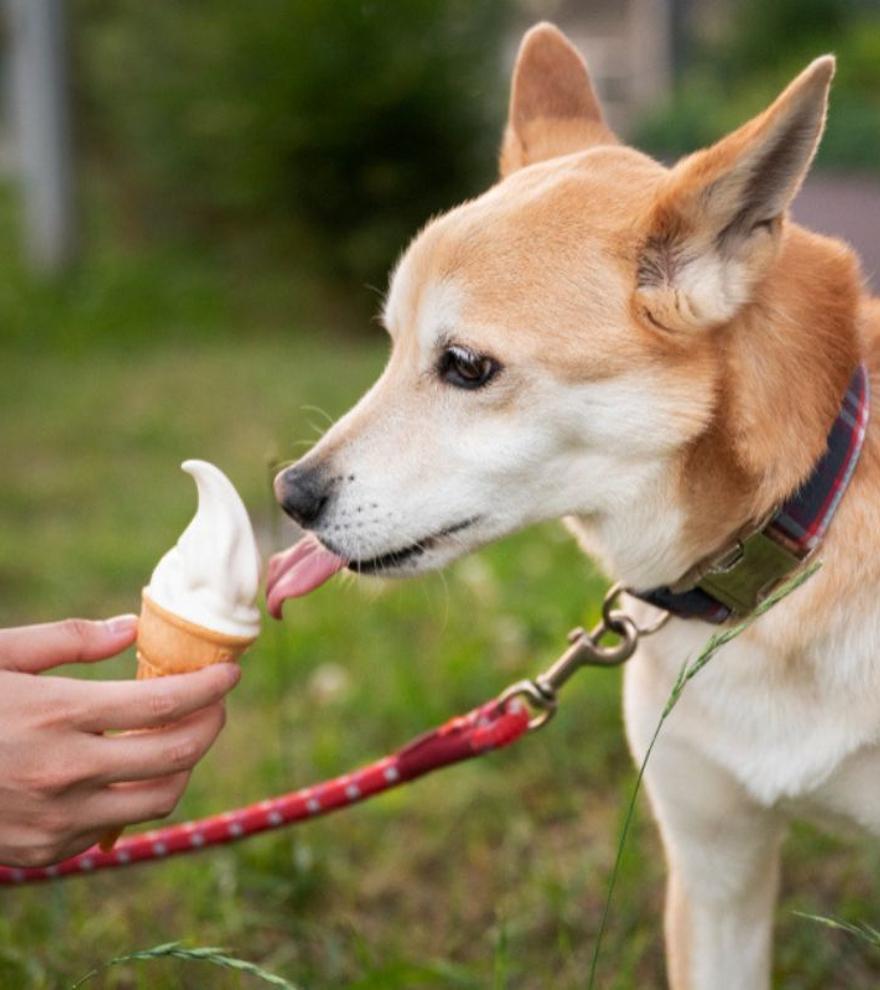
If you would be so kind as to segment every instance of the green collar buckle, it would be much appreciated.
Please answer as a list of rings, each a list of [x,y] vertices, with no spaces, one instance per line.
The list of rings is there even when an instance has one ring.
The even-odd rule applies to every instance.
[[[767,535],[763,529],[759,529],[738,542],[711,565],[709,569],[695,585],[739,615],[748,615],[787,577],[804,564],[804,560]]]

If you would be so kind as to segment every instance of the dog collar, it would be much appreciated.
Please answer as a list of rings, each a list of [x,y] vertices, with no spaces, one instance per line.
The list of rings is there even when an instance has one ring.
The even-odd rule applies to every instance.
[[[869,414],[869,383],[866,365],[860,364],[850,381],[839,412],[829,433],[826,449],[811,474],[792,496],[775,509],[757,526],[718,554],[699,564],[674,585],[631,593],[638,597],[676,616],[719,624],[732,617],[747,615],[788,576],[804,564],[821,542],[852,476],[863,446]]]

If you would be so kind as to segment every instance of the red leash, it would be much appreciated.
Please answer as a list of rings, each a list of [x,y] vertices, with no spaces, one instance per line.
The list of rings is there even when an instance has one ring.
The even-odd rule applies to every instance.
[[[437,769],[510,745],[530,730],[544,725],[556,711],[558,691],[581,666],[590,665],[606,667],[621,664],[634,654],[639,637],[657,632],[667,617],[643,629],[615,606],[624,589],[616,584],[606,595],[599,624],[589,633],[579,628],[569,633],[569,648],[542,674],[533,680],[519,681],[497,698],[418,737],[392,755],[334,779],[221,814],[123,838],[107,853],[96,847],[52,866],[25,868],[0,867],[0,885],[19,885],[84,874],[190,853],[319,816],[356,803]],[[619,639],[614,645],[601,645],[601,641],[609,632]],[[539,711],[532,717],[528,705]]]
[[[514,698],[506,701],[494,700],[415,739],[394,754],[367,765],[351,773],[306,788],[217,815],[121,839],[110,852],[101,852],[97,847],[48,867],[24,868],[0,867],[0,885],[19,885],[120,867],[200,850],[211,846],[238,841],[249,836],[320,816],[354,804],[435,770],[511,744],[529,729],[530,713],[522,702]]]

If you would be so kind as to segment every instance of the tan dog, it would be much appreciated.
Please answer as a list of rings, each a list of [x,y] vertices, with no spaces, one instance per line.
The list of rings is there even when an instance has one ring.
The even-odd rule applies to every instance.
[[[618,142],[605,124],[583,61],[557,29],[543,24],[526,34],[516,66],[498,185],[432,222],[416,238],[395,269],[383,316],[394,347],[382,378],[301,462],[278,477],[278,499],[328,548],[272,564],[270,603],[277,613],[284,597],[309,590],[345,563],[354,570],[402,577],[433,568],[530,523],[563,516],[588,552],[628,586],[646,588],[672,583],[796,489],[818,461],[852,372],[862,358],[876,369],[880,305],[865,296],[856,259],[844,244],[804,231],[785,217],[820,139],[834,64],[829,56],[812,63],[765,112],[722,141],[669,169]],[[768,986],[780,840],[791,816],[843,818],[880,831],[880,469],[876,428],[871,427],[858,468],[820,550],[825,567],[808,585],[755,625],[691,683],[666,727],[648,768],[647,783],[669,864],[666,928],[670,981],[675,990],[758,990]],[[642,648],[626,670],[625,719],[634,756],[641,759],[680,665],[700,647],[713,626],[675,618]]]

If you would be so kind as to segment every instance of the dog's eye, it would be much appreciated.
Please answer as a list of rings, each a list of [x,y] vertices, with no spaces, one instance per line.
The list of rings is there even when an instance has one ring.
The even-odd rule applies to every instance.
[[[463,346],[451,346],[444,351],[440,359],[438,371],[441,378],[448,383],[460,388],[473,390],[482,387],[496,374],[500,367],[494,359],[485,355],[480,355]]]

